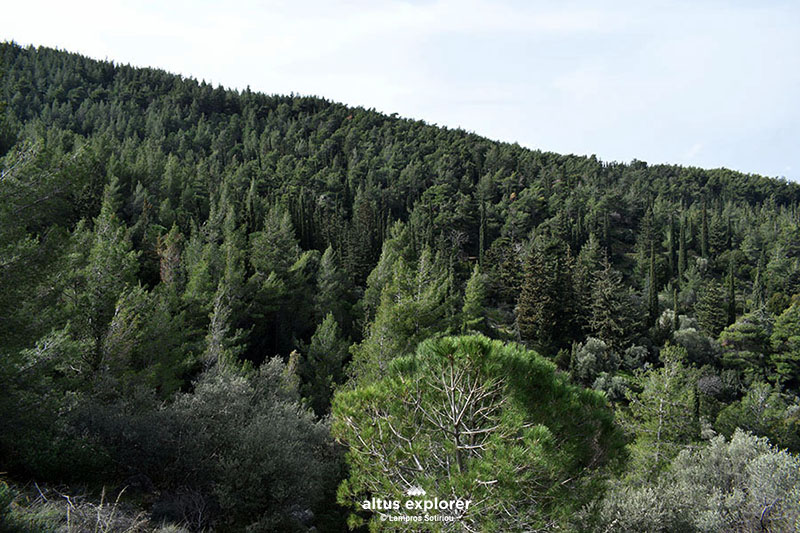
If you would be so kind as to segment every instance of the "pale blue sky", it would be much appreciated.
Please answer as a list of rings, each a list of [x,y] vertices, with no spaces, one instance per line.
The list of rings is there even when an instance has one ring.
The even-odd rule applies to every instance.
[[[137,66],[153,66],[226,86],[275,93],[309,94],[443,125],[461,127],[491,138],[562,153],[595,154],[604,161],[640,160],[732,169],[799,180],[800,164],[800,2],[780,1],[506,1],[472,0],[374,1],[360,0],[181,2],[122,2],[115,0],[56,2],[29,0],[4,6],[0,38],[24,44],[48,45]]]

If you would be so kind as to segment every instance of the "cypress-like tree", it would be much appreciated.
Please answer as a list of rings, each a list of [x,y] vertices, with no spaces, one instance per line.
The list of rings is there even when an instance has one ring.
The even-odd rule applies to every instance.
[[[679,317],[678,296],[678,289],[677,284],[673,287],[673,331],[678,331],[680,323]]]
[[[734,268],[733,259],[731,259],[729,263],[729,270],[727,283],[728,285],[727,312],[727,325],[733,324],[736,320],[736,298],[735,287]]]
[[[673,215],[670,211],[668,222],[668,226],[666,232],[667,241],[668,267],[669,271],[668,276],[668,280],[675,276],[676,269],[675,244],[675,237]]]
[[[682,215],[679,220],[680,227],[679,228],[679,237],[678,260],[678,276],[679,280],[682,280],[687,266],[686,247],[686,229],[684,216]]]
[[[701,215],[701,253],[702,257],[707,259],[709,256],[709,231],[708,216],[707,212],[706,199],[703,200]]]
[[[648,292],[648,303],[649,321],[651,325],[657,320],[659,315],[658,290],[656,275],[655,258],[654,244],[651,242],[649,271]]]

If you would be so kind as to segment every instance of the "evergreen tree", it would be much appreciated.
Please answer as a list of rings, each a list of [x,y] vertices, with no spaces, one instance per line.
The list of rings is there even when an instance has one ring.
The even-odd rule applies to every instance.
[[[531,530],[566,522],[566,517],[592,498],[601,485],[603,465],[615,465],[622,450],[622,436],[614,426],[602,395],[567,383],[551,363],[517,345],[507,345],[479,336],[433,338],[421,343],[413,356],[396,360],[383,380],[338,391],[333,403],[333,434],[348,446],[348,478],[338,492],[339,501],[354,511],[350,524],[364,524],[362,503],[381,493],[387,500],[401,499],[408,490],[416,486],[432,494],[466,494],[473,500],[484,502],[482,507],[444,510],[447,515],[458,517],[468,530],[485,531]],[[380,514],[367,515],[371,528],[381,528]]]
[[[76,265],[70,285],[65,296],[66,308],[74,317],[78,335],[90,341],[91,347],[86,355],[86,360],[92,370],[99,369],[103,361],[103,340],[108,326],[115,312],[117,302],[125,290],[135,283],[138,253],[133,250],[128,231],[118,218],[116,211],[120,203],[116,181],[105,187],[103,202],[100,213],[94,221],[94,228],[90,231],[81,225],[75,230],[76,258],[80,263]],[[87,250],[88,255],[81,257]]]
[[[738,369],[751,382],[755,380],[766,381],[769,372],[770,335],[772,331],[772,317],[762,312],[757,311],[751,314],[745,315],[722,331],[719,336],[720,343],[723,349],[722,359],[726,366]]]
[[[391,361],[398,356],[412,352],[418,343],[437,332],[448,331],[453,325],[451,321],[453,303],[449,297],[449,276],[440,256],[435,256],[429,248],[425,248],[415,264],[409,264],[400,257],[393,264],[391,281],[383,287],[379,306],[374,320],[369,326],[362,343],[353,347],[353,360],[348,372],[361,384],[385,376]]]
[[[724,292],[721,286],[718,282],[712,280],[705,283],[700,292],[699,298],[695,305],[695,311],[698,322],[702,330],[709,335],[716,338],[726,325],[728,317],[726,310]]]
[[[705,198],[703,201],[701,215],[701,256],[706,259],[710,258],[709,257],[709,230],[707,209],[706,204]]]
[[[253,269],[259,274],[268,275],[272,272],[283,279],[300,254],[300,247],[288,212],[274,205],[268,212],[265,218],[263,229],[250,235],[250,262]]]
[[[595,274],[601,267],[601,245],[593,232],[586,243],[582,246],[577,258],[574,271],[574,291],[576,299],[576,320],[582,331],[587,331],[592,314],[592,295],[594,288]]]
[[[641,388],[640,393],[629,393],[630,411],[624,422],[637,437],[631,447],[635,472],[648,476],[655,475],[668,464],[670,460],[676,456],[681,447],[698,439],[700,427],[697,411],[695,386],[696,380],[695,371],[681,363],[688,357],[684,348],[672,346],[668,346],[662,350],[661,359],[664,364],[663,368],[653,369],[638,376]]]
[[[736,295],[735,288],[734,269],[733,260],[731,259],[729,264],[729,268],[727,284],[728,286],[727,309],[727,325],[733,324],[736,320]]]
[[[479,332],[486,331],[485,316],[486,282],[478,264],[476,264],[470,277],[467,282],[464,294],[464,301],[461,314],[462,316],[462,332],[474,331]]]
[[[649,273],[648,280],[648,301],[649,323],[652,324],[656,321],[659,315],[658,292],[658,287],[656,274],[655,257],[654,245],[651,244]]]
[[[329,411],[331,398],[334,388],[342,383],[344,379],[344,365],[348,352],[348,345],[342,336],[340,329],[333,315],[330,311],[316,329],[301,365],[301,373],[304,383],[301,389],[305,397],[309,398],[311,406],[318,416],[323,416]]]
[[[345,324],[345,319],[348,314],[348,283],[344,275],[339,269],[337,262],[337,256],[330,244],[321,257],[316,277],[316,293],[314,297],[315,316],[321,321],[328,313],[332,313],[338,324]]]
[[[672,326],[673,332],[678,330],[680,322],[679,316],[678,295],[678,289],[677,284],[673,287],[673,293],[672,297],[673,301],[673,324]]]
[[[626,340],[632,335],[635,324],[633,318],[633,312],[628,293],[623,284],[621,274],[612,268],[606,256],[601,263],[601,268],[595,273],[592,294],[592,312],[589,326],[592,335],[602,340],[610,347],[615,350],[621,350],[624,346]]]
[[[679,230],[678,266],[678,276],[679,280],[682,280],[687,266],[686,245],[686,232],[684,216],[681,216],[679,220],[680,225]]]
[[[771,336],[771,346],[774,353],[771,360],[780,383],[797,388],[800,383],[800,303],[795,303],[790,306],[776,319]]]
[[[572,266],[566,244],[558,238],[548,237],[537,237],[526,267],[524,280],[516,307],[517,326],[522,339],[529,342],[544,354],[554,355],[559,349],[567,347],[575,326],[574,301],[572,282]]]

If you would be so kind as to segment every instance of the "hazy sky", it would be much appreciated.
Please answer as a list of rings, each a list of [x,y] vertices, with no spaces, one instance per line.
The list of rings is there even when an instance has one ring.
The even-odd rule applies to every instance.
[[[800,1],[650,1],[610,2],[450,0],[371,1],[360,0],[180,2],[154,1],[122,2],[113,0],[47,2],[24,0],[5,5],[0,23],[0,40],[57,47],[116,62],[156,67],[230,87],[251,89],[271,93],[316,95],[340,102],[468,130],[493,138],[560,153],[593,154],[606,161],[640,160],[734,169],[799,180],[800,166]]]

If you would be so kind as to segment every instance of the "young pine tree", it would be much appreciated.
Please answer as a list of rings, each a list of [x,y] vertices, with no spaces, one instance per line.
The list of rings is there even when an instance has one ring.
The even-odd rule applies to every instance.
[[[570,345],[575,333],[575,301],[572,283],[572,264],[566,244],[558,238],[541,236],[535,240],[533,249],[526,265],[524,281],[519,295],[516,310],[517,326],[522,339],[529,342],[541,353],[553,355],[560,349]]]
[[[695,312],[700,327],[706,334],[716,338],[726,325],[728,317],[725,306],[725,297],[724,292],[720,284],[715,281],[711,280],[704,285],[700,292],[699,298],[695,306]]]
[[[464,296],[464,303],[462,309],[462,332],[466,332],[470,331],[481,332],[486,329],[484,310],[486,295],[486,285],[485,276],[481,273],[479,265],[476,264],[466,286]]]
[[[318,416],[324,416],[330,409],[330,400],[335,387],[344,381],[344,365],[348,352],[348,344],[342,335],[333,313],[329,312],[317,328],[311,339],[307,354],[301,364],[300,373],[304,383],[301,388],[304,396],[309,399],[312,408]]]

